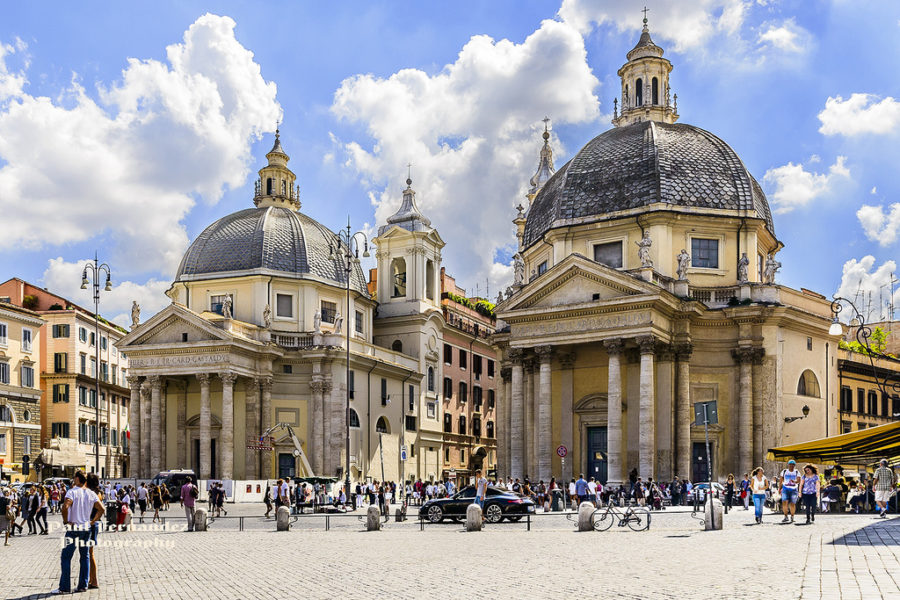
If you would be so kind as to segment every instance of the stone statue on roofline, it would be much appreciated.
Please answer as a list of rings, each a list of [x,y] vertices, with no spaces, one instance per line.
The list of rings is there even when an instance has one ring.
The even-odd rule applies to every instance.
[[[781,268],[782,264],[774,258],[774,254],[768,254],[765,264],[764,273],[764,282],[768,284],[774,284],[776,272]]]
[[[643,233],[643,238],[639,241],[634,243],[638,246],[638,255],[642,268],[653,268],[653,262],[650,256],[650,249],[652,245],[652,241],[650,237],[649,230],[645,230]]]
[[[687,253],[684,248],[677,256],[677,270],[676,272],[678,281],[682,281],[687,279],[687,272],[690,262],[690,254]]]
[[[264,308],[263,315],[263,320],[265,329],[270,329],[272,324],[272,312],[269,304],[266,304]]]
[[[747,283],[749,280],[749,266],[750,262],[747,256],[746,252],[743,252],[738,264],[738,279],[739,283]]]
[[[132,329],[138,327],[140,320],[140,314],[141,308],[139,304],[134,299],[131,310]]]

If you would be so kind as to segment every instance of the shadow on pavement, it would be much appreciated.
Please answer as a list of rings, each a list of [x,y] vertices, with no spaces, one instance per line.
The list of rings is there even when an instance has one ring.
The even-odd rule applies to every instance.
[[[833,539],[832,545],[854,546],[900,546],[900,520],[894,519],[880,519],[875,517],[876,520],[871,524],[837,538]]]

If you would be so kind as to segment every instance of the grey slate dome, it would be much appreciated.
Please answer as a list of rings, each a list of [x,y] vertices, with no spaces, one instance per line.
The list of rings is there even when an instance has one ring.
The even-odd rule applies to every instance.
[[[337,251],[337,236],[326,227],[304,214],[285,207],[268,206],[242,210],[223,217],[206,228],[191,245],[185,254],[176,276],[176,281],[259,274],[301,278],[305,277],[316,278],[341,287],[345,286],[345,272]],[[351,273],[351,288],[368,296],[365,279],[361,268],[357,263]],[[335,257],[329,256],[329,244],[335,247]]]
[[[765,194],[734,151],[724,142],[713,134],[694,126],[654,121],[645,121],[607,130],[589,142],[543,186],[528,210],[523,242],[526,248],[538,241],[551,229],[606,220],[616,217],[618,212],[658,203],[707,209],[751,210],[765,222],[768,230],[775,235],[771,213]]]

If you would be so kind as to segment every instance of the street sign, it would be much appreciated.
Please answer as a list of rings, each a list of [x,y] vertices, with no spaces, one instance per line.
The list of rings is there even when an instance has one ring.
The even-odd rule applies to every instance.
[[[556,452],[558,456],[562,458],[566,457],[568,453],[568,449],[563,445],[559,445],[556,451]]]
[[[708,416],[708,424],[713,425],[718,423],[717,410],[717,405],[716,401],[694,403],[695,424],[699,426],[707,423],[707,414]]]
[[[408,454],[406,445],[402,445],[404,446],[401,446],[400,457],[401,461],[406,461],[408,457]]]

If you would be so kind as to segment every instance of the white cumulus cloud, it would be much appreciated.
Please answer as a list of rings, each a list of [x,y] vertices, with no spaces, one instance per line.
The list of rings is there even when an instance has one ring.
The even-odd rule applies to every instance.
[[[880,321],[887,318],[890,311],[891,290],[894,290],[893,302],[895,307],[900,306],[900,289],[892,284],[892,278],[897,277],[897,263],[892,260],[885,261],[875,269],[876,260],[871,254],[859,259],[850,259],[844,263],[840,287],[835,294],[853,301],[868,322]],[[842,315],[846,315],[849,311],[845,310]]]
[[[839,179],[847,179],[851,176],[849,170],[845,165],[845,156],[838,156],[835,162],[829,169],[827,173],[818,173],[805,170],[802,164],[795,164],[791,162],[785,165],[770,169],[765,173],[764,181],[774,187],[774,191],[770,197],[774,202],[776,213],[785,213],[797,208],[805,206],[818,197],[828,192]]]
[[[822,124],[818,131],[825,135],[836,135],[853,136],[863,134],[887,134],[900,130],[900,102],[891,97],[886,97],[878,101],[878,96],[872,94],[854,93],[845,101],[841,96],[829,97],[826,101],[825,108],[817,115]]]
[[[33,249],[85,241],[101,233],[115,241],[110,258],[123,273],[174,272],[188,242],[182,220],[199,197],[208,202],[217,202],[225,189],[243,185],[248,173],[250,143],[263,132],[272,130],[281,113],[274,83],[265,81],[252,54],[234,36],[235,22],[230,18],[207,14],[197,19],[184,34],[183,41],[166,47],[167,61],[129,59],[120,80],[111,84],[97,83],[98,100],[92,99],[74,74],[71,85],[57,99],[28,95],[24,72],[10,74],[6,66],[13,46],[0,46],[0,161],[0,211],[4,216],[4,236],[0,237],[0,250],[12,247]]]
[[[782,51],[793,53],[800,53],[804,52],[808,49],[811,38],[809,32],[797,25],[793,18],[789,18],[779,24],[770,23],[765,26],[765,30],[760,32],[758,42],[763,45],[767,44]]]
[[[900,236],[900,203],[892,203],[886,213],[883,206],[864,205],[855,213],[868,239],[877,242],[884,247],[888,246],[896,242]]]
[[[101,276],[100,313],[108,319],[124,327],[130,326],[132,301],[137,301],[141,307],[141,322],[145,321],[171,302],[164,292],[171,283],[152,278],[142,285],[127,281],[118,282],[114,268],[112,274],[112,288],[110,292],[102,291],[105,283],[105,276]],[[80,289],[82,272],[85,265],[90,259],[85,259],[78,262],[68,262],[61,257],[48,260],[48,265],[42,277],[43,286],[53,293],[60,295],[85,308],[93,311],[93,292],[90,283],[85,291]]]
[[[579,32],[566,23],[547,20],[521,43],[481,35],[472,37],[459,53],[456,61],[433,74],[416,69],[403,69],[386,78],[361,74],[344,80],[335,94],[331,112],[344,121],[364,125],[370,139],[335,140],[343,162],[371,187],[370,197],[376,210],[376,220],[381,225],[399,206],[407,162],[412,162],[412,176],[420,210],[429,217],[452,251],[444,255],[453,259],[447,266],[463,286],[490,278],[492,291],[510,283],[510,268],[493,263],[498,250],[505,254],[516,241],[511,220],[515,215],[514,206],[524,199],[528,180],[536,169],[541,145],[541,119],[548,114],[556,124],[593,122],[599,118],[598,100],[594,92],[598,82],[587,63],[584,42]],[[564,152],[553,138],[557,159]]]

